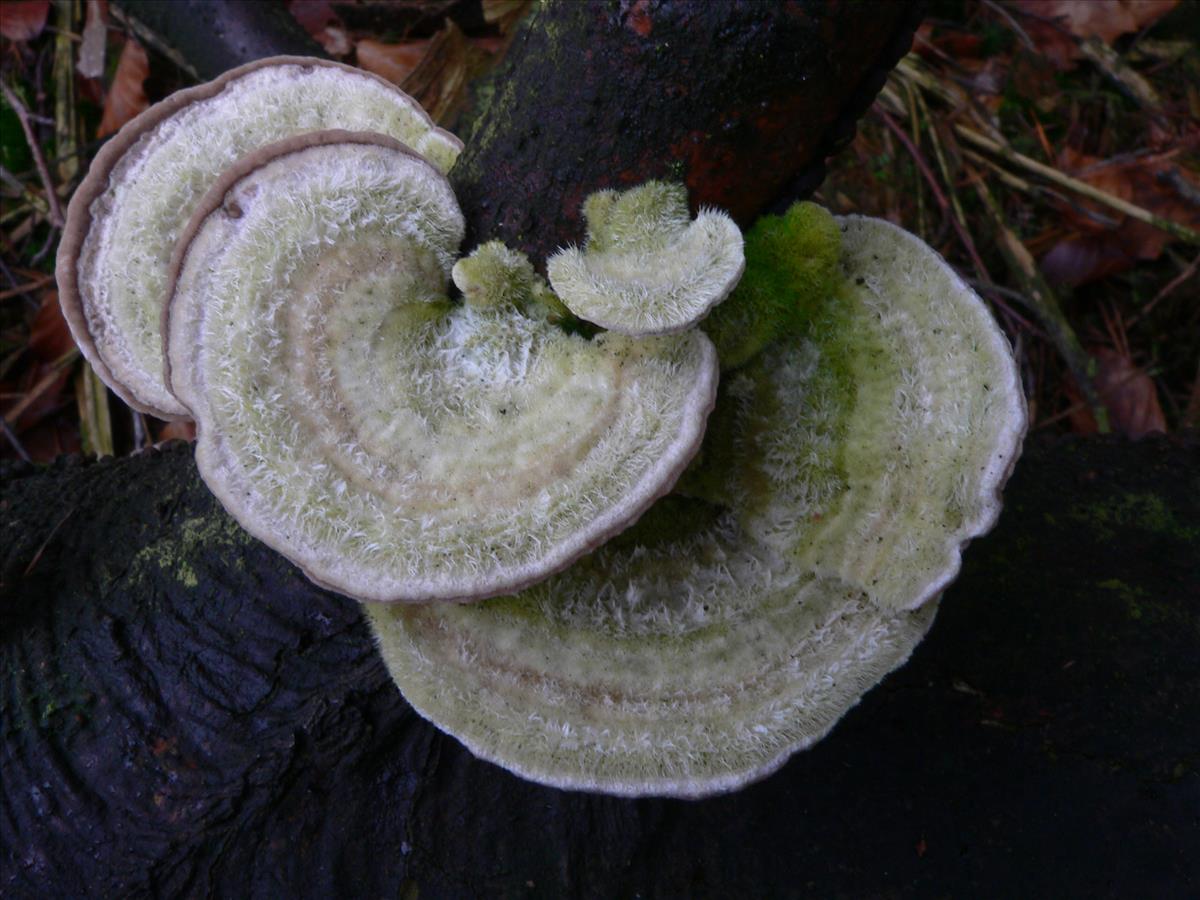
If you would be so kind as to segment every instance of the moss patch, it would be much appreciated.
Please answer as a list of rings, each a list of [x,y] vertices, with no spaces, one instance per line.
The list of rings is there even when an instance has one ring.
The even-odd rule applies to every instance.
[[[1131,493],[1120,496],[1108,498],[1093,504],[1077,504],[1071,507],[1068,513],[1068,519],[1089,529],[1098,540],[1106,541],[1113,539],[1119,531],[1132,527],[1188,543],[1200,542],[1200,526],[1185,523],[1178,518],[1161,496],[1145,493]]]
[[[221,514],[189,518],[183,522],[178,535],[172,534],[145,547],[136,554],[132,561],[132,569],[161,573],[188,590],[199,586],[199,576],[189,561],[204,558],[204,553],[216,548],[231,550],[245,546],[252,539],[229,516]],[[242,564],[239,553],[222,554],[224,563],[239,568]]]
[[[831,213],[816,204],[806,202],[793,205],[783,216],[762,216],[745,235],[746,271],[734,292],[707,317],[702,326],[716,346],[723,370],[737,368],[750,360],[771,342],[786,335],[801,333],[841,283],[840,262],[841,232]]]

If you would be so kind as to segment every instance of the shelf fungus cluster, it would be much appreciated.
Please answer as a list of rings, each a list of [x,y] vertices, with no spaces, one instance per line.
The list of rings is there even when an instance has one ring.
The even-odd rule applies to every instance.
[[[363,601],[388,669],[412,706],[479,755],[540,783],[626,795],[704,796],[762,777],[821,736],[922,639],[966,542],[992,525],[1024,431],[1024,406],[1010,349],[980,299],[922,242],[884,221],[834,217],[809,203],[761,220],[746,236],[719,210],[690,217],[683,187],[655,182],[587,200],[588,241],[548,259],[549,286],[525,257],[492,240],[459,257],[465,222],[445,175],[461,146],[394,87],[341,66],[287,57],[256,64],[174,97],[135,120],[104,150],[73,201],[58,271],[65,313],[90,362],[122,398],[154,415],[194,417],[200,474],[238,522],[325,586]]]

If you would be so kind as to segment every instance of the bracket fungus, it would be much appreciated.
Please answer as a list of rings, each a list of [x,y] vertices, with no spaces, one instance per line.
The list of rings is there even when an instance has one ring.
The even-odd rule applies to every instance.
[[[134,118],[101,150],[71,201],[56,266],[62,309],[78,345],[101,378],[130,406],[168,420],[187,417],[187,411],[168,389],[163,376],[161,316],[168,285],[168,268],[172,250],[198,200],[228,166],[257,147],[298,134],[324,129],[368,130],[388,134],[410,146],[447,172],[463,146],[458,139],[435,125],[415,101],[386,80],[346,65],[302,57],[273,57],[234,69],[213,81],[177,93]]]
[[[283,57],[244,67],[147,110],[104,149],[72,202],[58,268],[64,310],[79,345],[104,379],[136,409],[197,419],[197,461],[204,480],[244,528],[297,563],[313,581],[363,601],[386,665],[411,705],[478,755],[544,784],[630,795],[708,796],[756,780],[823,736],[863,693],[906,659],[931,624],[940,594],[958,570],[963,545],[992,526],[1025,429],[1025,408],[1010,347],[981,301],[923,242],[884,221],[834,217],[809,203],[759,221],[745,238],[725,214],[705,209],[691,222],[683,186],[659,183],[589,197],[587,248],[562,250],[547,262],[552,291],[525,257],[492,240],[458,260],[465,222],[445,174],[462,146],[391,85],[340,65]],[[572,314],[608,330],[590,337],[571,331]]]
[[[577,316],[610,331],[632,335],[676,333],[693,326],[728,295],[741,277],[745,264],[742,234],[730,217],[720,210],[702,209],[694,222],[689,217],[686,188],[681,184],[652,181],[624,192],[605,190],[591,195],[583,205],[588,228],[585,248],[564,248],[547,260],[548,279],[564,304]]]
[[[198,424],[197,461],[204,479],[246,529],[299,564],[314,581],[363,600],[473,600],[521,589],[550,575],[629,525],[650,503],[669,490],[700,444],[716,391],[717,363],[712,343],[699,331],[654,338],[572,335],[553,324],[550,294],[524,257],[489,243],[453,268],[465,302],[451,303],[445,289],[465,224],[448,181],[424,159],[389,138],[363,133],[325,132],[288,139],[251,154],[222,175],[206,195],[177,247],[167,329],[171,387]]]
[[[773,343],[724,381],[701,459],[686,478],[689,497],[678,493],[659,502],[636,527],[553,578],[511,597],[469,607],[367,607],[386,663],[413,707],[479,755],[540,783],[626,795],[702,796],[735,788],[775,770],[792,753],[817,741],[875,683],[906,659],[933,620],[938,594],[957,571],[962,545],[991,526],[1024,431],[1024,404],[1011,351],[980,299],[922,242],[886,222],[854,217],[838,220],[840,279],[836,292],[792,297],[806,323]],[[790,225],[813,216],[810,207],[796,207],[782,223],[801,247],[807,236]]]

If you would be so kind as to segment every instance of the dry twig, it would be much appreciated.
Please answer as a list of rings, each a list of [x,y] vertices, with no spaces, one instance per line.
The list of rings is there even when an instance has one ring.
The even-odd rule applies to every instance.
[[[32,131],[29,112],[15,92],[4,82],[0,80],[0,91],[2,91],[6,101],[16,114],[21,125],[27,143],[32,153],[39,176],[42,182],[48,208],[48,220],[54,228],[61,228],[65,220],[60,202],[51,178],[48,166],[43,152]]]
[[[1157,216],[1145,209],[1065,174],[1050,166],[1041,163],[1013,150],[1004,143],[985,136],[964,125],[956,124],[953,129],[964,139],[976,146],[1000,156],[1010,163],[1035,173],[1060,186],[1089,199],[1110,207],[1134,219],[1160,229],[1189,244],[1200,245],[1200,233],[1173,221]]]
[[[32,462],[31,458],[15,433],[9,424],[6,418],[0,415],[0,430],[2,430],[6,438],[17,454],[24,462]]]
[[[980,277],[990,280],[985,267],[969,234],[962,223],[952,211],[951,206],[923,155],[908,136],[884,110],[877,106],[874,111],[906,148],[928,183],[936,201],[943,214],[948,216],[959,238],[971,259]]]
[[[1056,297],[1038,270],[1032,255],[1016,235],[1008,228],[1001,210],[982,177],[976,177],[974,185],[995,231],[997,248],[1005,259],[1012,274],[1021,286],[1026,300],[1025,304],[1043,326],[1069,369],[1084,397],[1085,404],[1091,408],[1100,432],[1105,434],[1109,430],[1107,410],[1095,387],[1092,377],[1093,361],[1084,349],[1057,301]]]
[[[1200,267],[1200,255],[1197,255],[1186,268],[1159,291],[1130,321],[1130,327],[1143,320],[1158,304],[1195,275]]]
[[[32,291],[45,287],[54,282],[54,276],[50,275],[46,275],[41,278],[0,291],[0,300],[6,300],[13,297],[25,295]]]
[[[64,368],[74,363],[79,357],[78,349],[72,349],[63,355],[43,377],[26,393],[24,397],[2,416],[7,424],[15,425],[25,411],[37,401],[60,377]]]

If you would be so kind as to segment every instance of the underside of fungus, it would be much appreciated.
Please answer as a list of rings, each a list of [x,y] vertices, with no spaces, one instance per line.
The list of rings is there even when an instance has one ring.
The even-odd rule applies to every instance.
[[[932,622],[938,594],[957,570],[963,543],[991,527],[1024,430],[1024,406],[1010,349],[982,303],[929,247],[887,222],[853,217],[840,220],[842,281],[836,292],[804,299],[806,325],[775,341],[724,381],[700,460],[676,493],[659,502],[636,527],[551,579],[513,596],[467,607],[367,607],[388,669],[415,708],[478,754],[526,777],[552,785],[630,795],[700,796],[736,788],[777,768],[793,752],[818,741],[869,687],[906,659]]]
[[[172,95],[131,121],[98,154],[86,179],[73,196],[58,258],[57,276],[62,306],[77,343],[102,379],[132,407],[163,418],[185,418],[187,411],[170,392],[163,377],[161,317],[168,286],[168,268],[172,249],[196,204],[223,171],[243,155],[272,142],[319,129],[371,130],[399,139],[446,172],[462,148],[457,138],[436,127],[416,102],[383,79],[341,64],[308,58],[278,57],[255,62],[231,71],[216,80]]]
[[[524,257],[491,243],[453,268],[464,301],[448,300],[447,282],[463,232],[463,218],[446,179],[424,159],[388,137],[330,131],[290,139],[251,154],[223,175],[202,200],[177,249],[167,327],[171,387],[198,423],[197,461],[204,479],[245,528],[299,564],[313,580],[363,600],[471,600],[517,590],[543,579],[619,532],[671,487],[700,444],[715,394],[718,364],[711,342],[700,331],[643,339],[607,334],[588,339],[557,327],[553,297]]]
[[[743,240],[738,227],[726,213],[704,208],[693,222],[689,217],[686,188],[680,184],[653,181],[624,192],[601,191],[590,196],[583,207],[589,229],[585,249],[565,248],[546,261],[549,280],[564,304],[579,317],[608,330],[629,335],[674,333],[693,326],[730,293],[744,270]]]

